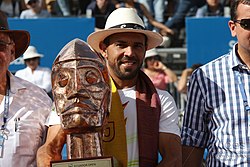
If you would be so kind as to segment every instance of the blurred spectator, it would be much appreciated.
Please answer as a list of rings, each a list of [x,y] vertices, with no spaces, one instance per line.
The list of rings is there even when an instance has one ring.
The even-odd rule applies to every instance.
[[[219,0],[206,0],[206,4],[200,8],[199,7],[196,13],[196,17],[200,17],[213,16],[224,16],[224,8],[223,4],[221,4]]]
[[[80,11],[80,15],[85,15],[86,13],[87,6],[92,2],[96,0],[78,0],[78,4]]]
[[[29,19],[46,18],[51,17],[51,15],[47,10],[43,9],[41,4],[39,0],[25,0],[26,7],[29,8],[21,12],[20,18],[23,19]]]
[[[45,0],[46,7],[47,11],[52,15],[50,16],[57,17],[63,16],[62,12],[57,1],[58,0]]]
[[[169,40],[170,40],[169,36],[173,35],[174,32],[169,28],[163,24],[155,20],[154,18],[144,5],[138,2],[136,2],[133,0],[124,0],[124,2],[122,2],[118,5],[121,7],[125,7],[137,9],[136,10],[139,16],[143,19],[144,16],[148,19],[149,23],[159,30],[159,33],[163,36],[165,37],[163,42],[162,45],[162,47],[164,43],[164,47],[168,47],[170,44]]]
[[[94,16],[95,18],[95,25],[96,31],[101,30],[99,29],[104,29],[107,18],[112,11],[116,9],[113,3],[109,0],[95,0],[89,4],[87,8],[87,10],[91,10],[93,18]]]
[[[19,70],[15,73],[15,76],[19,77],[32,83],[38,86],[43,89],[50,95],[51,91],[51,70],[48,68],[40,67],[40,58],[44,56],[43,55],[38,53],[35,47],[30,45],[23,55],[24,63],[25,61],[26,68]]]
[[[167,20],[166,25],[167,26],[178,31],[182,28],[185,27],[185,18],[189,12],[190,12],[193,7],[195,11],[194,15],[196,12],[195,8],[196,9],[202,6],[206,3],[206,0],[180,0],[179,3],[177,10],[172,18]]]
[[[19,17],[20,14],[22,9],[21,1],[13,0],[0,0],[0,10],[4,12],[8,17]]]
[[[203,65],[201,64],[195,64],[190,68],[188,68],[184,69],[179,80],[178,81],[177,88],[178,92],[183,93],[187,94],[185,93],[187,93],[187,89],[189,78],[194,70],[195,70],[199,67]]]
[[[144,63],[144,68],[143,70],[148,76],[152,81],[156,88],[164,90],[167,90],[167,84],[170,83],[177,81],[177,77],[175,73],[170,69],[165,66],[161,61],[161,57],[160,56],[157,52],[156,49],[152,49],[147,51],[145,56]]]
[[[57,2],[61,12],[62,12],[62,15],[66,17],[71,15],[70,8],[70,0],[57,0]]]
[[[185,18],[188,16],[195,16],[198,8],[199,8],[206,4],[206,0],[179,0],[178,6],[174,15],[165,22],[165,25],[171,29],[174,30],[174,36],[172,36],[172,41],[174,41],[178,40],[180,33],[183,28],[185,28]],[[225,6],[229,5],[230,0],[219,0],[222,5]]]
[[[138,0],[139,3],[143,4],[152,15],[156,21],[161,22],[159,23],[164,23],[164,16],[165,4],[165,0]],[[145,25],[146,25],[148,29],[153,30],[153,29],[152,25],[149,25],[149,23],[147,19],[148,18],[144,18]]]

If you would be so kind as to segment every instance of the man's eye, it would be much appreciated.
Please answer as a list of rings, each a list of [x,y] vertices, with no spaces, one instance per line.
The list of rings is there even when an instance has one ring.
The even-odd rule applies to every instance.
[[[95,84],[100,82],[101,78],[100,74],[92,71],[90,71],[86,73],[86,81],[90,84]]]
[[[125,44],[119,43],[117,43],[116,46],[121,48],[125,47]]]
[[[143,48],[145,46],[142,44],[136,44],[135,47],[138,48]]]
[[[67,75],[61,74],[60,73],[58,79],[59,77],[58,82],[58,83],[60,87],[65,87],[68,83],[69,79]]]

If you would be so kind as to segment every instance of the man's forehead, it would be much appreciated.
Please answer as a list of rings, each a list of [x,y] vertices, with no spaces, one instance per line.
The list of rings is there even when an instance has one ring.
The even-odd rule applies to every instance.
[[[142,33],[132,32],[123,32],[119,33],[116,33],[109,36],[109,38],[116,38],[117,36],[127,38],[125,37],[132,36],[136,36],[137,37],[141,36],[142,38],[145,37],[146,39],[146,35]]]

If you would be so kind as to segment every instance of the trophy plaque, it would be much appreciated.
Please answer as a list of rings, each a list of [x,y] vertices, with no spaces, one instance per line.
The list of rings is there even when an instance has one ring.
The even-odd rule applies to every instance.
[[[118,165],[118,162],[112,157],[105,157],[103,154],[102,141],[103,133],[103,129],[106,119],[109,114],[111,102],[111,86],[108,71],[104,59],[99,54],[95,52],[83,41],[79,39],[74,39],[66,45],[63,48],[59,53],[54,62],[52,68],[52,91],[57,113],[60,117],[63,130],[67,133],[67,139],[66,143],[67,147],[67,160],[57,161],[52,161],[50,166],[54,167],[109,167],[114,167]]]

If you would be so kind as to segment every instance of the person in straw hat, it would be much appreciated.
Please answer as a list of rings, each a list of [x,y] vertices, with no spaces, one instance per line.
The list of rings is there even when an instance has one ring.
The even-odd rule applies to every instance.
[[[44,55],[37,52],[37,49],[33,46],[29,46],[23,55],[23,59],[26,66],[26,68],[16,71],[15,76],[16,76],[23,79],[28,81],[38,86],[43,89],[48,93],[52,92],[51,91],[51,70],[48,68],[38,66],[40,65],[40,57],[41,59]]]
[[[45,120],[50,111],[52,103],[51,100],[44,91],[35,85],[22,79],[15,77],[8,69],[11,62],[22,55],[30,44],[30,36],[27,31],[19,30],[10,30],[8,24],[6,15],[0,10],[0,112],[2,113],[0,117],[1,122],[0,139],[0,166],[6,166],[14,167],[21,166],[25,167],[30,166],[36,166],[36,151],[43,141],[43,137],[46,131],[45,124]]]
[[[106,60],[109,73],[111,77],[112,89],[112,101],[110,114],[107,121],[108,127],[105,131],[103,148],[105,156],[113,156],[121,163],[123,167],[129,166],[138,167],[160,167],[181,166],[181,150],[180,131],[178,125],[178,111],[173,98],[167,91],[156,89],[151,81],[144,72],[140,70],[145,56],[146,50],[156,47],[161,44],[162,38],[160,34],[145,29],[143,22],[134,9],[130,8],[119,8],[112,12],[108,18],[104,30],[94,32],[88,36],[87,42],[95,51],[100,53]],[[63,130],[57,121],[54,125],[49,127],[46,144],[38,152],[37,156],[40,166],[49,166],[51,160],[59,160],[61,157],[61,148],[65,141],[63,138]],[[162,159],[158,165],[158,152],[160,152]],[[51,143],[62,144],[58,149]]]

